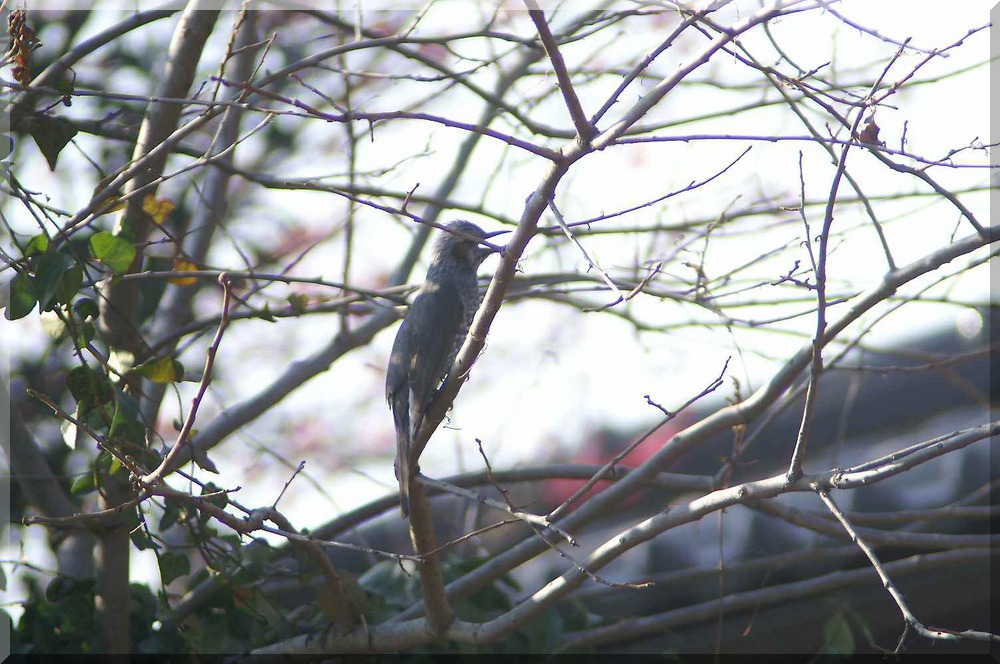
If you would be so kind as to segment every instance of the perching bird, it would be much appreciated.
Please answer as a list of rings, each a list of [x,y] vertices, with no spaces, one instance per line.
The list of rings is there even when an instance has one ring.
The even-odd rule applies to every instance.
[[[400,488],[401,511],[404,518],[409,515],[409,479],[419,470],[413,455],[412,439],[422,424],[425,412],[455,359],[465,339],[481,299],[476,274],[480,265],[494,250],[470,239],[483,240],[498,233],[488,234],[471,222],[459,220],[450,223],[435,241],[427,274],[397,333],[391,353],[386,378],[386,397],[393,414],[397,440],[396,473]],[[464,237],[447,231],[456,231],[468,237]]]

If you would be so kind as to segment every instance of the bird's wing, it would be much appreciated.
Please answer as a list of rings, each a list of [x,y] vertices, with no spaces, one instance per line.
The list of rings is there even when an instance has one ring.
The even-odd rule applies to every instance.
[[[416,468],[411,441],[412,433],[421,426],[424,412],[439,382],[449,368],[447,364],[463,319],[464,309],[456,287],[427,281],[411,306],[398,332],[391,352],[386,383],[386,396],[393,413],[397,437],[397,477],[399,481],[402,514],[405,519],[409,511],[409,479]]]
[[[422,327],[419,340],[415,345],[420,350],[414,354],[410,369],[410,385],[412,392],[422,403],[418,404],[421,413],[449,368],[448,364],[464,315],[464,308],[458,291],[454,286],[446,284],[430,284],[429,288],[420,294],[414,303],[413,321]]]

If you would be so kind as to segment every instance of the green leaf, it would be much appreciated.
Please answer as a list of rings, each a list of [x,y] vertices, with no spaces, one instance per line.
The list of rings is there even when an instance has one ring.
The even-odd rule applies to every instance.
[[[70,370],[66,376],[66,386],[74,398],[77,402],[86,401],[93,401],[96,395],[96,377],[91,368],[87,365],[80,365]]]
[[[152,540],[144,530],[140,528],[134,531],[130,534],[130,538],[134,546],[139,550],[154,549],[158,550],[160,547]]]
[[[80,433],[76,425],[67,420],[61,421],[60,428],[61,436],[64,442],[71,448],[76,449],[79,435]],[[79,418],[79,405],[75,416]]]
[[[37,301],[34,292],[33,285],[29,276],[24,273],[20,273],[11,281],[8,304],[5,309],[5,318],[8,320],[17,320],[31,313]]]
[[[6,134],[0,134],[0,161],[5,160],[12,154],[15,146],[15,142],[13,138]],[[0,177],[6,181],[8,181],[8,174],[7,169],[2,169],[3,173]]]
[[[237,546],[243,567],[254,571],[258,574],[262,573],[265,564],[271,562],[279,555],[279,551],[273,548],[264,539],[254,539],[249,544],[243,545],[237,542]]]
[[[377,563],[364,572],[357,580],[363,589],[376,596],[380,597],[384,602],[384,608],[391,613],[395,609],[409,606],[420,598],[421,590],[416,575],[409,575],[393,561],[385,560]]]
[[[74,310],[81,320],[96,319],[99,317],[99,305],[92,299],[84,297],[79,299],[74,303],[73,308]]]
[[[222,489],[213,483],[209,482],[204,485],[200,495],[215,494],[207,498],[207,501],[220,508],[224,508],[229,504],[228,499],[228,494],[222,492]]]
[[[76,479],[71,486],[70,491],[71,495],[79,495],[92,492],[96,490],[95,474],[92,472],[88,472]]]
[[[67,598],[82,589],[82,585],[80,581],[71,577],[59,574],[51,580],[45,589],[45,598],[50,602],[57,602]]]
[[[161,357],[143,363],[133,368],[133,371],[155,383],[168,383],[179,382],[183,379],[184,371],[183,365],[178,361],[169,357]]]
[[[112,348],[108,357],[108,367],[114,372],[118,374],[124,374],[131,370],[135,363],[135,357],[132,352],[124,349],[116,348]]]
[[[95,338],[96,332],[95,326],[91,322],[87,321],[81,324],[78,330],[78,333],[75,338],[76,345],[82,347],[87,345]]]
[[[106,376],[102,374],[97,374],[87,365],[79,365],[68,372],[66,378],[66,386],[78,403],[82,404],[88,409],[94,405],[112,402],[114,392]]]
[[[159,529],[161,532],[165,531],[177,522],[180,515],[180,508],[175,502],[169,499],[165,499],[164,511],[159,523]]]
[[[76,77],[70,78],[64,75],[65,76],[61,76],[51,83],[51,87],[65,95],[62,101],[67,107],[72,105],[71,95],[74,93],[75,89],[73,82]]]
[[[866,622],[865,617],[850,607],[843,607],[842,610],[849,623],[853,623],[854,630],[859,631],[867,643],[875,643],[875,638]]]
[[[73,259],[67,255],[60,252],[52,252],[44,255],[39,261],[34,280],[35,293],[42,311],[50,309],[63,276],[74,264]]]
[[[133,397],[123,392],[118,392],[116,396],[116,407],[109,432],[110,437],[117,438],[141,447],[145,446],[146,427],[141,422],[138,404]]]
[[[67,327],[63,319],[54,311],[46,311],[41,314],[40,318],[43,329],[50,338],[57,341],[66,335]]]
[[[55,301],[59,303],[68,305],[77,294],[81,287],[83,282],[83,269],[81,264],[76,263],[65,271],[58,282],[55,294]]]
[[[164,586],[168,585],[177,578],[190,572],[190,562],[187,556],[174,551],[165,551],[160,554],[158,559],[161,578],[161,581]]]
[[[55,170],[58,155],[73,138],[77,134],[77,130],[73,124],[59,116],[39,116],[29,132],[48,163],[50,170]]]
[[[47,235],[43,234],[39,234],[32,237],[27,244],[24,251],[24,256],[29,257],[45,253],[49,246],[49,239]]]
[[[523,648],[523,652],[550,652],[558,646],[564,634],[563,621],[556,610],[548,610],[540,613],[532,620],[526,622],[518,631],[518,636],[522,637],[527,643]],[[468,599],[459,604],[469,603]]]
[[[123,237],[115,235],[108,231],[102,231],[92,236],[89,243],[92,256],[103,263],[116,274],[125,273],[131,265],[136,253],[135,246]]]
[[[855,640],[850,626],[842,613],[836,613],[827,620],[823,627],[823,636],[819,654],[829,655],[852,656],[855,652]]]

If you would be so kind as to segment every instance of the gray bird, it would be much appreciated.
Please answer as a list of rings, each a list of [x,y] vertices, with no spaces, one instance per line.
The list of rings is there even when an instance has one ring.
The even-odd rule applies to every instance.
[[[461,348],[481,300],[477,279],[477,269],[494,250],[468,238],[483,240],[498,233],[488,234],[471,222],[459,220],[451,222],[435,241],[427,274],[397,333],[391,353],[386,378],[386,397],[393,414],[397,440],[396,473],[399,484],[402,517],[407,518],[409,511],[409,480],[419,469],[413,455],[412,439],[422,424],[425,412]]]

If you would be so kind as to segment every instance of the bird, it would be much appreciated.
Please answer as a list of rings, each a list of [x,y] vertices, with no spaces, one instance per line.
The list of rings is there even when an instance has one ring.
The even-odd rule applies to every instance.
[[[451,367],[465,339],[481,300],[476,271],[486,258],[497,249],[480,243],[498,233],[488,233],[472,222],[457,219],[447,225],[434,243],[427,274],[406,314],[393,343],[386,375],[386,398],[393,416],[397,442],[396,475],[399,483],[401,513],[404,520],[409,514],[409,479],[419,471],[411,442],[421,426],[426,410]]]

